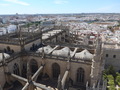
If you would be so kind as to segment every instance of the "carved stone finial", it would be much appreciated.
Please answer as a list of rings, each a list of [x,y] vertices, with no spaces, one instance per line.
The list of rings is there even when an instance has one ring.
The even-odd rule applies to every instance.
[[[27,77],[29,83],[31,80],[31,76],[30,65],[30,61],[28,61],[27,64]]]
[[[68,60],[69,62],[71,58],[70,53],[70,49],[68,52]]]
[[[2,54],[2,58],[4,61],[5,57],[3,51]]]
[[[88,87],[88,82],[87,80],[86,87]]]
[[[93,89],[95,89],[95,83],[93,83]]]
[[[42,47],[42,60],[45,56],[44,47]]]
[[[58,81],[58,85],[57,86],[58,90],[61,90],[62,89],[61,78],[59,74]]]

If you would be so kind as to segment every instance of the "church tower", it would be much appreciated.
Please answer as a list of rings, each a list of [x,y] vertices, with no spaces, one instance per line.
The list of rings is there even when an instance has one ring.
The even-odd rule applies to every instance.
[[[96,42],[96,47],[94,56],[92,60],[91,73],[90,77],[91,75],[91,81],[90,85],[95,87],[97,83],[98,83],[101,76],[101,67],[102,63],[101,56],[102,53],[101,52],[102,50],[101,49],[102,43],[100,38],[98,36]]]

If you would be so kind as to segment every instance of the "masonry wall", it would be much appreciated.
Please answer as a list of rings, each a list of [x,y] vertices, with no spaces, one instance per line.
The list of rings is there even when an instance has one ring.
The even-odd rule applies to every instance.
[[[14,67],[13,67],[15,63],[18,64],[20,72],[21,75],[21,66],[22,62],[20,57],[18,58],[17,58],[8,63],[8,71],[12,73],[13,73],[13,71]]]
[[[103,58],[105,61],[105,67],[109,67],[107,66],[112,65],[115,69],[116,71],[120,71],[120,50],[114,49],[105,49],[103,52]]]
[[[39,38],[38,40],[36,40],[25,45],[26,52],[27,51],[31,50],[30,49],[30,46],[31,48],[34,42],[35,45],[39,45],[41,41]]]
[[[8,49],[7,48],[8,45],[12,51],[13,49],[14,51],[15,52],[20,52],[21,49],[20,46],[16,45],[6,44],[1,44],[0,42],[0,50]]]
[[[6,81],[4,71],[3,67],[0,67],[0,85],[3,87]]]
[[[77,71],[79,68],[83,68],[85,72],[84,79],[84,86],[88,80],[89,83],[90,81],[90,77],[91,69],[91,65],[89,64],[81,63],[71,62],[71,68],[69,74],[70,78],[72,79],[74,84],[76,84]],[[60,67],[60,74],[62,78],[64,74],[67,69],[67,63],[68,62],[59,60],[51,59],[44,59],[45,63],[44,72],[48,74],[51,79],[52,77],[52,64],[57,63]],[[32,60],[33,59],[37,61],[39,68],[42,62],[42,59],[39,57],[33,57],[31,56],[27,59]]]
[[[13,73],[13,69],[15,69],[13,67],[15,63],[19,65],[19,70],[20,68],[20,58],[16,58],[18,59],[15,59],[8,63],[8,64],[5,68],[5,70],[3,66],[0,67],[0,83],[3,88],[4,86],[4,85],[7,80],[10,81],[10,80],[14,81],[16,79],[11,78],[3,73],[5,72],[9,72]],[[20,71],[20,73],[21,73],[21,72]]]

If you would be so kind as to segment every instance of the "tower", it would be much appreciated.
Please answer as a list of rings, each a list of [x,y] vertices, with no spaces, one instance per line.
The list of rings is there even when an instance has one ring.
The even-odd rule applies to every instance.
[[[101,46],[102,42],[101,44],[101,39],[97,37],[96,43],[96,47],[94,56],[92,60],[91,73],[90,77],[91,75],[91,81],[90,85],[92,86],[95,85],[96,87],[96,85],[99,81],[99,79],[101,76],[100,77],[101,73],[101,62],[102,64],[101,56],[102,52],[101,54],[102,49],[101,51]]]
[[[41,23],[39,20],[39,27],[40,35],[41,45],[43,43],[42,38],[42,30],[41,26],[42,28]]]
[[[19,30],[18,34],[19,32],[19,38],[21,50],[21,52],[24,52],[25,50],[24,46],[25,44],[23,36],[22,37],[21,27],[17,26],[20,28],[18,28]]]

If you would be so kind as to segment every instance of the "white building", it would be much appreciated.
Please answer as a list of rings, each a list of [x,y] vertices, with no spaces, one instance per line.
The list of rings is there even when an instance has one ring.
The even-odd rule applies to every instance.
[[[8,33],[10,33],[15,32],[17,28],[16,25],[10,25],[7,27]]]

